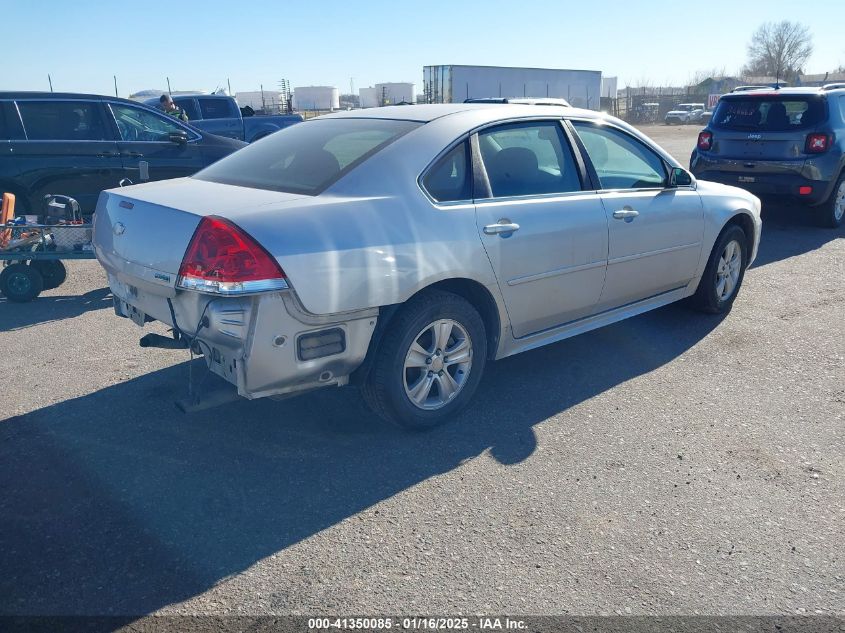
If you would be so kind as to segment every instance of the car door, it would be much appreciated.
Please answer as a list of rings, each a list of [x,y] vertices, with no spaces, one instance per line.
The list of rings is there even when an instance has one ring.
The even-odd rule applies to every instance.
[[[535,120],[497,125],[477,132],[474,142],[479,163],[482,195],[476,195],[476,214],[479,233],[497,278],[507,309],[514,337],[519,338],[590,315],[600,297],[605,275],[608,241],[607,219],[599,197],[582,186],[583,172],[573,153],[568,135],[559,120]]]
[[[77,200],[83,213],[93,213],[100,192],[105,189],[116,187],[121,177],[122,165],[116,140],[106,118],[102,102],[91,99],[33,99],[16,99],[16,106],[23,124],[25,138],[10,141],[11,150],[16,158],[21,186],[31,192],[35,204],[47,194],[67,195]],[[32,213],[40,213],[41,209],[35,208]]]
[[[202,128],[210,133],[235,139],[244,140],[244,126],[240,113],[234,100],[230,98],[209,96],[210,97],[197,97],[203,123]]]
[[[704,228],[703,204],[693,186],[668,188],[667,167],[660,155],[631,134],[610,124],[573,120],[572,124],[582,142],[600,184],[599,196],[607,214],[609,226],[609,249],[606,281],[598,306],[599,310],[611,309],[685,286],[694,276],[698,266]]]
[[[190,176],[206,165],[200,146],[201,136],[193,130],[181,124],[172,117],[142,106],[120,102],[110,102],[109,107],[120,138],[118,144],[125,176],[135,183]]]

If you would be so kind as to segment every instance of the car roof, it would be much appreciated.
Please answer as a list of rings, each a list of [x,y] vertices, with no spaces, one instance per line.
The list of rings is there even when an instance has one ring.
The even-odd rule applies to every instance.
[[[81,99],[86,100],[105,100],[123,102],[130,104],[137,104],[137,101],[112,96],[82,93],[35,91],[0,91],[0,100],[20,100],[27,99],[50,100],[63,100],[70,99],[77,100]]]
[[[487,112],[490,121],[514,117],[559,116],[565,113],[568,116],[582,116],[596,119],[600,114],[594,111],[556,105],[533,105],[509,103],[455,103],[453,104],[424,104],[401,106],[388,106],[339,112],[325,115],[317,118],[363,118],[405,120],[426,123],[442,117],[455,115],[466,112]]]

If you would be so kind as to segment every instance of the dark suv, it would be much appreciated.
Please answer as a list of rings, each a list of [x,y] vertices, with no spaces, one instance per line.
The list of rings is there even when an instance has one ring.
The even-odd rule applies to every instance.
[[[209,134],[144,105],[132,101],[110,97],[69,93],[0,92],[0,192],[15,193],[17,214],[41,215],[43,197],[47,194],[63,194],[77,199],[84,214],[92,214],[100,192],[130,181],[134,184],[190,175],[246,144],[239,141]]]
[[[820,225],[834,228],[842,225],[845,205],[845,84],[837,84],[819,88],[798,88],[766,89],[732,93],[722,96],[707,127],[699,134],[697,146],[692,155],[690,168],[697,178],[741,187],[762,198],[771,197],[789,198],[804,202],[815,211]]]

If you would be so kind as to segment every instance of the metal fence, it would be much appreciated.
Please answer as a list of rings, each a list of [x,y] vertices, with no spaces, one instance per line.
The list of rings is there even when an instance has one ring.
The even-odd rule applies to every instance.
[[[621,91],[617,99],[602,99],[602,110],[631,123],[642,124],[663,122],[666,114],[682,103],[703,103],[706,109],[709,102],[709,95],[705,93],[693,93],[682,90],[673,90],[669,92],[655,92],[648,90],[638,92],[629,90],[626,94]]]

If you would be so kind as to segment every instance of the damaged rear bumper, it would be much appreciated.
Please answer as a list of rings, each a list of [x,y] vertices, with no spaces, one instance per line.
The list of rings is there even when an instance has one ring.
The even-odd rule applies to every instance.
[[[347,384],[350,374],[363,363],[378,319],[378,308],[333,315],[315,315],[306,311],[292,289],[241,297],[219,297],[188,291],[173,290],[163,295],[161,287],[146,288],[109,272],[109,284],[113,294],[116,314],[131,319],[140,326],[149,321],[158,320],[170,326],[202,353],[209,369],[236,387],[239,395],[250,399],[271,396],[286,396],[326,386]]]

